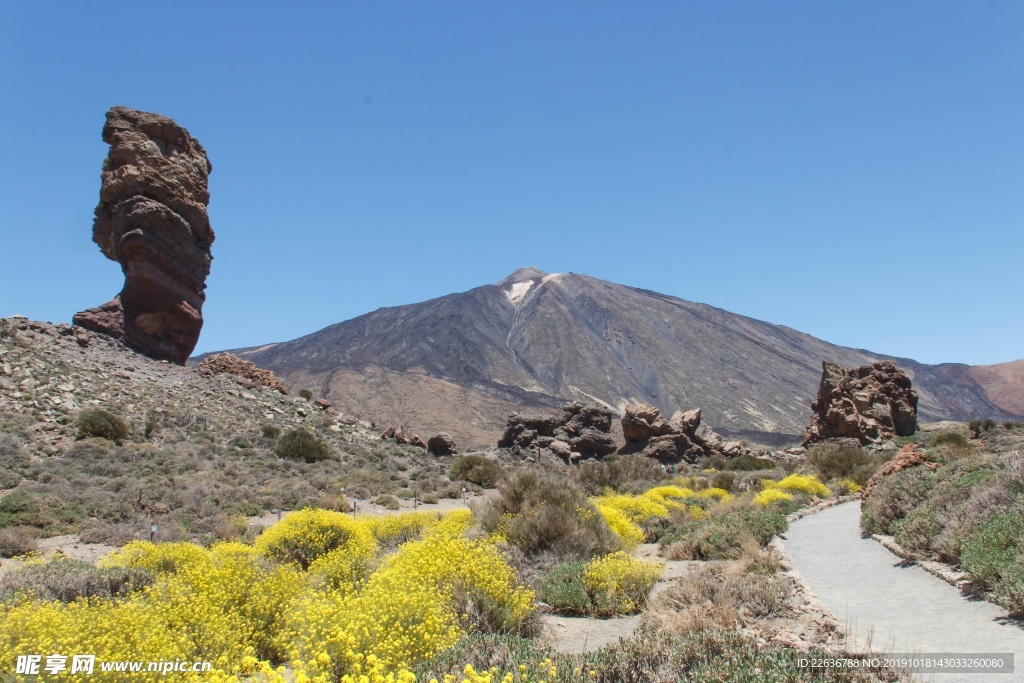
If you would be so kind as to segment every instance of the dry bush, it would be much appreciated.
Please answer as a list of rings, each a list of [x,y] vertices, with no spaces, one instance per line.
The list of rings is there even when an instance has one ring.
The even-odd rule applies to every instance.
[[[639,492],[652,487],[667,477],[665,471],[657,460],[640,454],[631,454],[622,456],[610,456],[599,462],[586,462],[572,470],[572,477],[589,494],[598,495],[608,488],[624,492]]]
[[[36,550],[38,546],[36,538],[20,528],[4,528],[0,530],[0,557],[14,557],[27,554]]]
[[[489,533],[500,533],[529,556],[546,551],[581,559],[618,550],[621,543],[588,499],[585,493],[572,481],[566,477],[527,469],[519,471],[499,483],[497,495],[482,504],[476,512],[483,529]]]
[[[754,573],[749,571],[752,560],[748,559],[723,566],[703,565],[675,582],[672,586],[654,598],[647,612],[648,623],[658,630],[675,634],[712,629],[723,630],[735,630],[748,625],[755,620],[771,617],[783,613],[791,593],[790,585],[780,573]],[[759,549],[754,549],[759,555],[755,561],[772,564]]]
[[[861,448],[853,448],[831,443],[823,443],[812,447],[807,453],[806,458],[807,463],[815,468],[822,481],[826,482],[848,478],[863,486],[880,466],[884,462],[884,458],[880,458]]]
[[[80,598],[117,598],[142,589],[152,584],[153,576],[145,570],[116,567],[100,569],[86,562],[65,558],[59,558],[41,564],[28,566],[0,577],[0,600],[5,600],[20,594],[28,594],[37,600],[48,601],[72,602]]]

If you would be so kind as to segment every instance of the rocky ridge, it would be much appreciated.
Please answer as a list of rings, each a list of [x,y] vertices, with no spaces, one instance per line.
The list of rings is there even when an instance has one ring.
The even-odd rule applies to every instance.
[[[210,250],[214,237],[207,211],[209,200],[208,177],[213,168],[202,145],[169,117],[115,106],[107,112],[102,138],[111,147],[103,165],[100,201],[94,212],[93,240],[106,257],[119,263],[125,275],[125,286],[112,301],[74,315],[74,324],[123,340],[134,349],[153,358],[184,364],[196,346],[203,323],[202,308],[212,257]]]
[[[506,429],[497,446],[533,461],[537,457],[557,457],[568,463],[574,463],[584,459],[599,459],[616,451],[616,445],[611,435],[612,411],[600,406],[586,406],[578,402],[570,402],[563,407],[561,413],[556,415],[542,414],[522,415],[516,412],[509,415]]]
[[[250,362],[227,353],[221,353],[205,358],[198,367],[201,374],[212,375],[226,373],[235,375],[239,379],[249,380],[248,384],[240,381],[239,383],[250,388],[265,387],[276,390],[285,395],[289,393],[276,374],[271,371],[259,368]]]
[[[619,452],[626,453],[637,452],[665,463],[695,462],[698,458],[718,454],[731,456],[748,455],[751,451],[739,441],[725,440],[708,425],[701,422],[701,409],[692,409],[688,411],[678,411],[667,421],[656,407],[642,404],[634,404],[626,407],[622,419],[622,428],[626,443]]]

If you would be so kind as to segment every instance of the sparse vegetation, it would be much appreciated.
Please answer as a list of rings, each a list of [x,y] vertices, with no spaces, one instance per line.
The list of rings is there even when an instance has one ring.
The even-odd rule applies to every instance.
[[[276,439],[280,436],[281,432],[280,428],[274,425],[265,424],[261,428],[261,434],[263,438],[270,439]]]
[[[79,432],[79,438],[87,438],[92,437],[105,439],[118,443],[128,437],[129,433],[128,426],[120,418],[105,410],[98,409],[81,412],[76,421]]]
[[[724,505],[721,510],[704,519],[681,521],[675,528],[660,539],[659,543],[664,549],[665,556],[670,559],[703,560],[735,559],[743,555],[743,546],[752,542],[757,547],[764,547],[773,536],[784,532],[789,527],[783,512],[771,509],[748,507],[731,508]]]
[[[969,445],[967,437],[963,434],[959,432],[941,432],[931,439],[930,446],[935,447],[946,445],[958,448],[967,448]]]

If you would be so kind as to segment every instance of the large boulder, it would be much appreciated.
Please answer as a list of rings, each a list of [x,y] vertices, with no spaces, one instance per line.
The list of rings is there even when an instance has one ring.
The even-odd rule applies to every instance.
[[[653,437],[667,434],[672,431],[670,424],[663,417],[660,411],[652,406],[641,404],[627,405],[620,421],[626,442],[642,442],[647,441]]]
[[[442,433],[431,437],[427,442],[427,450],[432,454],[436,456],[442,456],[453,455],[458,452],[455,440],[452,436],[446,433]]]
[[[814,414],[807,428],[804,439],[804,445],[826,440],[839,439],[854,439],[862,445],[877,444],[897,436],[908,436],[916,432],[918,397],[907,374],[890,361],[882,361],[848,370],[828,362],[823,362],[823,371],[817,396],[811,405]]]
[[[525,456],[544,455],[554,456],[570,462],[585,458],[599,459],[616,451],[616,446],[611,435],[612,411],[600,406],[586,406],[577,402],[565,404],[559,415],[521,415],[513,412],[509,417],[506,429],[498,443],[499,447]]]
[[[130,347],[153,358],[184,364],[196,345],[203,323],[202,308],[212,257],[210,249],[215,237],[206,211],[209,202],[208,177],[213,168],[202,145],[169,117],[115,106],[107,112],[102,138],[111,147],[102,167],[100,201],[94,212],[93,240],[106,257],[119,263],[126,278],[122,291],[112,301],[74,315],[73,323],[124,341]]]

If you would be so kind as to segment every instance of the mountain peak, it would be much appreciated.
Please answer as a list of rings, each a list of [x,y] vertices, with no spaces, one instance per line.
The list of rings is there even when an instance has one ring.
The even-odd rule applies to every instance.
[[[503,287],[512,284],[530,281],[538,278],[542,278],[548,274],[534,267],[530,267],[520,268],[505,278],[496,283],[496,286]]]

